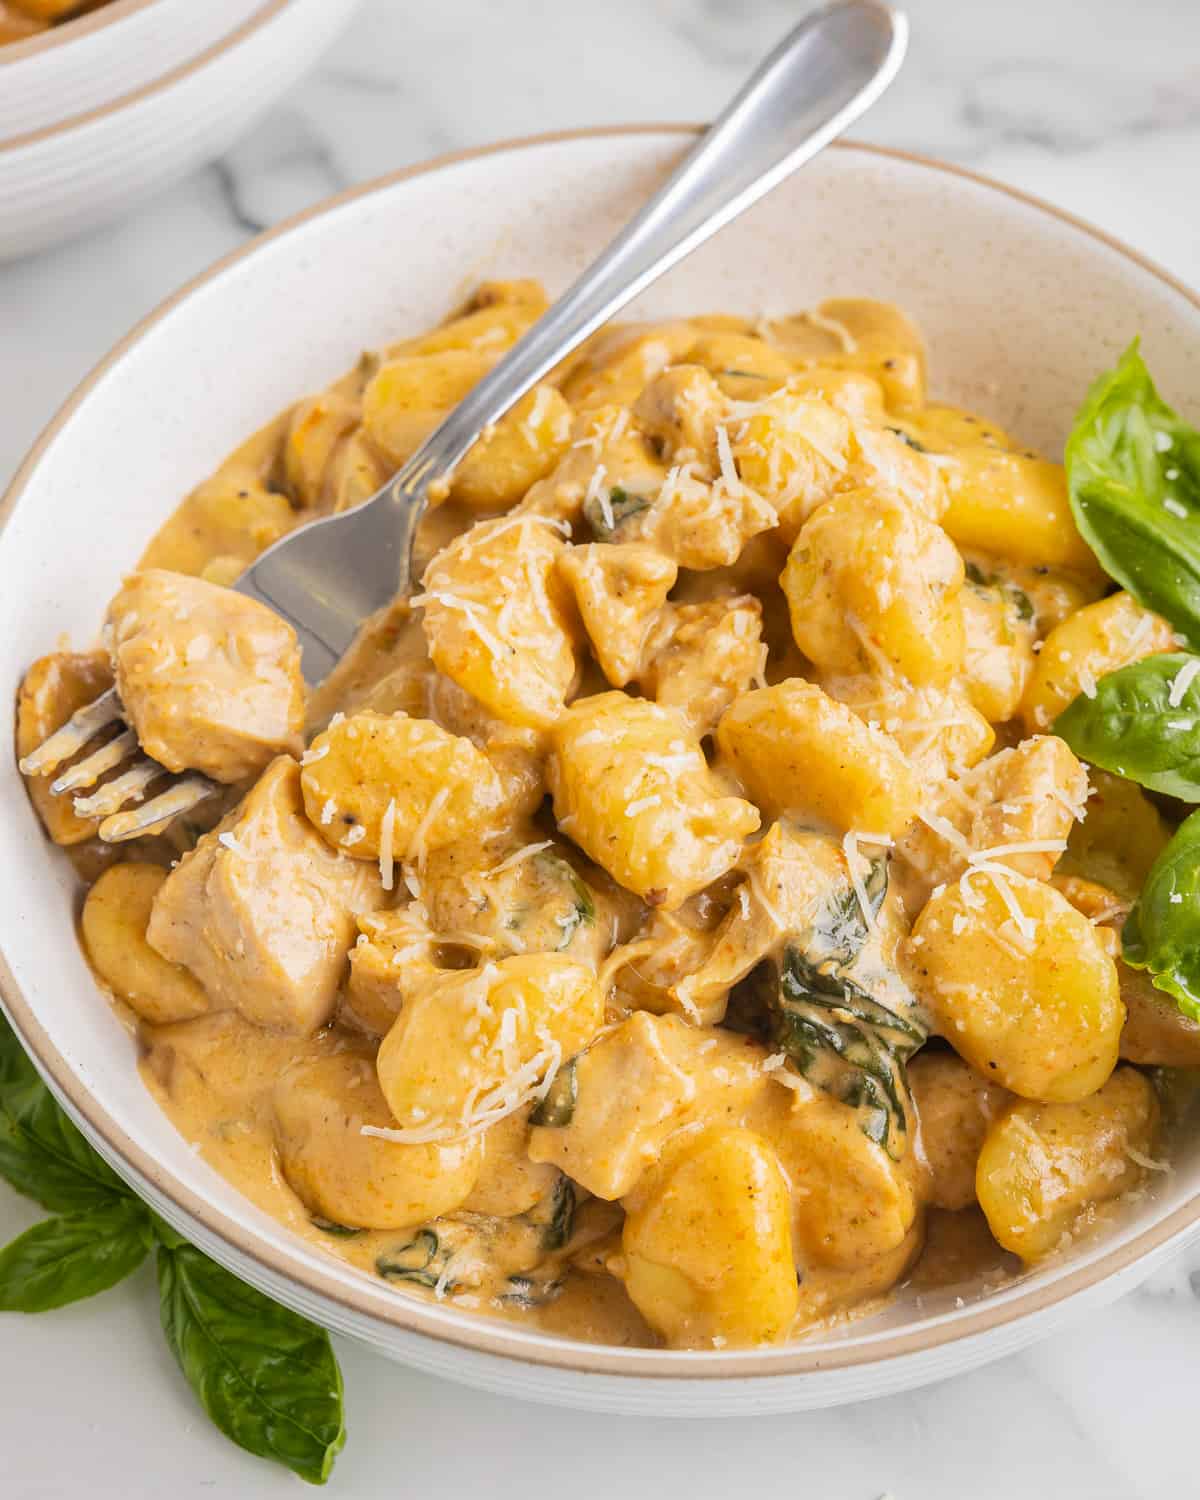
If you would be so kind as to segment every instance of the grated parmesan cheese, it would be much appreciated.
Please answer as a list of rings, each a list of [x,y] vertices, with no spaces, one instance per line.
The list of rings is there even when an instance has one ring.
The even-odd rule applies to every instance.
[[[394,882],[394,833],[396,810],[395,798],[391,798],[381,820],[379,863],[381,881],[384,891],[392,891]]]

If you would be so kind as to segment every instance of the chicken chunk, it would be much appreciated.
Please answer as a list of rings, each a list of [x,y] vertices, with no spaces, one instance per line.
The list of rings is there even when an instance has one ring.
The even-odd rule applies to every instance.
[[[235,1008],[258,1026],[299,1035],[310,1035],[330,1018],[355,934],[355,916],[380,905],[383,894],[375,867],[341,858],[329,849],[304,816],[298,764],[280,756],[241,803],[183,859],[155,897],[147,933],[150,945],[166,958],[189,969],[203,985],[214,1008]]]
[[[296,632],[266,607],[226,588],[156,568],[132,573],[109,607],[107,627],[118,692],[144,751],[171,771],[197,770],[222,783],[238,782],[260,771],[279,753],[300,753],[305,699]]]
[[[711,732],[723,713],[737,697],[763,678],[768,650],[762,640],[762,605],[752,595],[741,595],[694,604],[668,605],[652,628],[644,646],[647,663],[641,674],[641,685],[650,697],[683,713],[692,732],[700,737]]]

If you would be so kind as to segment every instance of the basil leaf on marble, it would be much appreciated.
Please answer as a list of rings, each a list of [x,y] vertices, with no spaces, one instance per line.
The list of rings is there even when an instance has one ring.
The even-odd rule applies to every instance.
[[[0,1174],[17,1190],[53,1212],[73,1214],[109,1205],[118,1199],[132,1199],[131,1192],[65,1115],[25,1054],[14,1032],[0,1015]]]
[[[1081,759],[1153,790],[1189,802],[1200,802],[1200,657],[1174,652],[1153,655],[1131,663],[1098,679],[1093,696],[1079,695],[1056,719],[1053,729]]]
[[[125,1198],[77,1214],[49,1218],[31,1227],[0,1251],[0,1311],[35,1313],[57,1308],[109,1289],[138,1268],[154,1241],[149,1212],[134,1198]]]
[[[1182,1014],[1200,1022],[1200,811],[1188,816],[1151,867],[1139,897],[1126,920],[1122,935],[1124,960],[1131,967],[1147,970],[1154,986],[1171,996]]]
[[[1135,340],[1114,369],[1095,381],[1078,415],[1065,452],[1069,497],[1077,526],[1107,572],[1145,606],[1158,612],[1195,647],[1200,648],[1200,434],[1180,418],[1158,395]]]
[[[163,1332],[176,1360],[211,1420],[227,1437],[252,1454],[283,1464],[309,1483],[324,1484],[345,1441],[342,1376],[327,1333],[234,1277],[197,1249],[173,1236],[174,1244],[160,1243],[157,1264]]]

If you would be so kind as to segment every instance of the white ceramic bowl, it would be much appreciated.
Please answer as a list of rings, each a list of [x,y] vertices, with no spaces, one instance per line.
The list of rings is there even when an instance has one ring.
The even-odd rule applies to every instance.
[[[359,0],[259,0],[230,29],[227,24],[208,45],[118,98],[54,124],[0,140],[0,260],[35,251],[112,218],[142,198],[217,155],[288,90],[315,61],[349,18]],[[175,4],[175,0],[155,0],[151,6],[114,26],[60,46],[64,62],[86,40],[118,46],[124,26],[136,20],[149,25],[159,8]],[[231,10],[233,0],[182,0],[192,11]],[[0,98],[4,91],[6,65],[0,59]],[[22,64],[16,64],[12,77],[19,78]]]
[[[451,159],[343,196],[226,260],[147,320],[88,378],[36,446],[0,510],[0,674],[13,690],[26,666],[68,630],[78,643],[93,641],[108,596],[177,499],[261,421],[350,366],[360,350],[420,329],[450,310],[470,282],[488,275],[536,275],[560,290],[639,204],[686,144],[686,132],[661,128],[549,138]],[[323,1323],[416,1366],[511,1394],[622,1412],[701,1415],[798,1409],[878,1395],[961,1371],[1045,1334],[1077,1307],[1114,1297],[1200,1220],[1200,1145],[1180,1152],[1176,1169],[1103,1240],[992,1295],[897,1297],[883,1313],[787,1347],[751,1352],[675,1353],[574,1344],[408,1297],[294,1240],[190,1151],[143,1089],[135,1071],[134,1046],[99,996],[77,949],[72,923],[78,892],[66,860],[42,840],[11,759],[0,764],[0,984],[8,1012],[59,1096],[106,1156],[169,1221],[244,1278]],[[918,319],[930,341],[934,391],[987,413],[1044,448],[1057,450],[1086,384],[1137,332],[1166,396],[1185,406],[1200,384],[1200,300],[1105,237],[1035,202],[961,172],[864,147],[832,149],[652,289],[632,314],[790,310],[834,293],[894,298]]]
[[[0,142],[62,123],[117,100],[199,55],[255,12],[262,0],[116,0],[81,18],[0,48]]]

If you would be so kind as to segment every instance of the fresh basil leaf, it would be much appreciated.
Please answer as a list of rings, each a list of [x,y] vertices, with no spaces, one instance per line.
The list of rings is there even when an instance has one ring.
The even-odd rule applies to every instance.
[[[1147,970],[1154,986],[1173,997],[1181,1014],[1200,1022],[1200,811],[1188,816],[1151,867],[1139,897],[1126,920],[1122,935],[1124,961],[1132,967]]]
[[[1098,679],[1093,696],[1079,695],[1056,719],[1053,729],[1081,759],[1155,791],[1189,802],[1200,802],[1200,681],[1183,679],[1183,692],[1175,688],[1181,673],[1192,663],[1189,673],[1196,673],[1200,659],[1184,653],[1161,653],[1138,660]]]
[[[39,1081],[39,1076],[6,1017],[0,1011],[0,1108],[6,1090],[13,1087],[22,1086]]]
[[[0,1254],[0,1311],[43,1312],[95,1295],[120,1282],[140,1265],[154,1240],[149,1215],[138,1201],[127,1197],[79,1214],[45,1219],[16,1238]]]
[[[132,1199],[131,1191],[94,1150],[61,1109],[46,1086],[35,1076],[32,1082],[6,1084],[0,1091],[0,1173],[14,1188],[54,1212],[74,1214],[111,1205],[114,1201]]]
[[[193,1246],[181,1243],[172,1248],[160,1244],[157,1261],[163,1331],[171,1350],[209,1417],[222,1432],[249,1452],[284,1465],[310,1483],[325,1483],[345,1440],[342,1377],[326,1332],[238,1280]]]
[[[1200,647],[1200,435],[1159,398],[1135,341],[1112,371],[1095,381],[1077,417],[1065,454],[1070,501],[1077,526],[1109,575],[1145,605],[1163,615],[1193,646]]]

